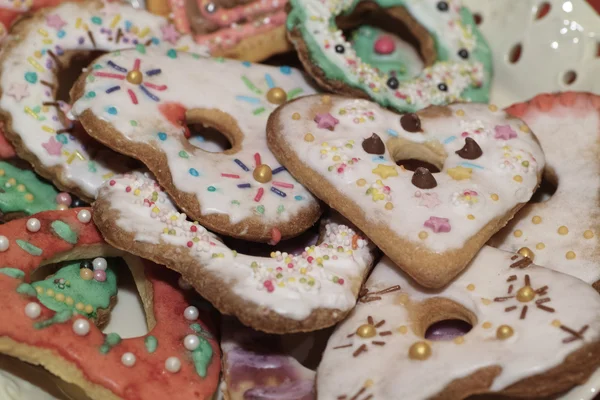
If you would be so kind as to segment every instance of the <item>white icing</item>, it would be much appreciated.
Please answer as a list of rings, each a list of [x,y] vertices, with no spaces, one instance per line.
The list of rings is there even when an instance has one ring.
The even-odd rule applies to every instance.
[[[144,10],[137,10],[118,2],[106,3],[105,8],[99,8],[105,3],[91,1],[81,3],[65,2],[55,8],[41,11],[46,14],[45,22],[23,34],[9,36],[4,43],[10,46],[2,55],[3,66],[0,77],[2,92],[0,99],[0,109],[12,117],[12,130],[23,142],[24,151],[35,156],[47,170],[58,166],[62,167],[61,176],[54,178],[67,186],[75,186],[92,199],[97,189],[104,180],[116,171],[122,170],[123,166],[110,161],[115,154],[107,150],[86,149],[80,140],[65,134],[57,135],[61,130],[68,129],[59,118],[59,107],[42,105],[47,102],[57,102],[54,93],[43,81],[56,87],[57,81],[55,74],[57,67],[49,51],[60,58],[63,51],[75,51],[99,50],[110,51],[134,47],[138,42],[145,43],[150,40],[163,51],[173,48],[206,54],[206,48],[195,44],[191,37],[172,33],[174,28],[166,18],[154,15]],[[118,43],[116,39],[119,28],[123,34]],[[95,47],[90,37],[94,37]],[[65,112],[68,108],[61,105]]]
[[[587,95],[581,94],[573,105],[563,106],[557,98],[549,110],[543,111],[531,104],[523,118],[536,134],[545,152],[548,170],[553,172],[558,180],[557,192],[546,202],[529,204],[521,210],[505,229],[492,238],[490,244],[503,250],[516,251],[523,247],[528,247],[535,255],[534,261],[538,264],[579,278],[591,284],[600,279],[600,265],[598,261],[599,244],[598,239],[598,206],[600,202],[600,161],[598,153],[598,141],[600,137],[600,113],[591,103]],[[568,233],[562,236],[558,231],[561,226],[567,227]],[[576,258],[567,258],[567,253],[573,251]],[[591,239],[584,236],[587,230],[592,232]]]
[[[533,135],[519,130],[526,125],[518,119],[508,119],[503,111],[490,111],[487,105],[475,104],[458,104],[449,106],[453,116],[429,118],[421,115],[422,132],[413,133],[405,131],[401,126],[399,115],[383,109],[373,102],[332,97],[329,111],[339,122],[332,131],[318,127],[315,121],[316,107],[323,109],[320,96],[311,96],[282,107],[278,115],[281,127],[277,133],[279,141],[285,141],[301,161],[361,208],[371,225],[362,228],[368,235],[368,228],[376,232],[378,224],[386,225],[399,237],[429,251],[439,253],[462,248],[466,241],[476,234],[492,220],[505,215],[519,203],[529,199],[538,183],[538,175],[544,166],[544,156]],[[430,143],[446,152],[447,157],[440,173],[433,174],[438,183],[434,189],[419,189],[410,182],[414,172],[397,167],[389,152],[395,137],[419,144]],[[464,159],[454,153],[465,145],[464,134],[475,140],[484,153],[475,160]],[[362,146],[363,139],[369,138],[375,132],[386,145],[387,152],[381,157],[367,153]],[[432,217],[449,219],[450,232],[437,232],[424,224]],[[515,137],[508,140],[496,139],[495,126],[509,126]],[[464,168],[472,170],[470,179],[455,180],[450,174],[456,172],[464,172]],[[385,168],[398,174],[385,179],[373,172],[377,168]],[[306,132],[312,133],[314,141],[305,141]],[[300,113],[301,119],[296,121],[291,118],[294,113]],[[420,231],[428,234],[424,240],[419,237]],[[363,118],[356,118],[356,114],[369,115]],[[363,187],[358,184],[360,179],[365,180]],[[529,163],[528,167],[523,166],[524,160]],[[388,203],[392,205],[392,209],[385,208]],[[514,180],[518,175],[522,182]]]
[[[174,205],[153,179],[140,173],[113,178],[100,189],[98,199],[109,201],[112,209],[119,211],[119,218],[114,222],[121,229],[135,234],[135,241],[148,244],[166,243],[192,257],[201,268],[218,275],[233,292],[244,300],[269,309],[285,317],[298,320],[306,318],[314,310],[318,308],[349,310],[355,305],[356,297],[366,269],[370,267],[373,258],[368,241],[360,237],[358,233],[346,225],[330,220],[325,221],[325,242],[307,249],[301,256],[274,253],[271,258],[256,257],[240,254],[226,247],[217,236],[207,231],[200,225],[187,221],[185,214],[178,213]],[[188,270],[187,274],[197,277],[200,271]],[[173,260],[173,268],[178,269],[178,260]],[[148,254],[153,250],[148,245]],[[197,232],[191,231],[193,225]]]
[[[499,391],[527,377],[542,373],[562,363],[567,355],[600,339],[600,297],[590,286],[575,278],[533,265],[523,269],[510,267],[516,260],[511,260],[512,254],[485,246],[464,273],[443,290],[430,292],[417,286],[386,258],[378,264],[366,285],[371,293],[399,284],[402,290],[380,295],[381,300],[358,304],[351,316],[340,325],[330,339],[317,373],[317,387],[320,398],[334,399],[345,394],[350,398],[367,385],[362,397],[370,395],[377,399],[425,399],[439,393],[451,382],[489,366],[499,366],[503,369],[494,380],[490,390]],[[411,360],[407,354],[411,345],[425,339],[414,332],[426,327],[417,327],[417,320],[410,317],[409,312],[418,303],[435,298],[450,299],[473,313],[477,320],[472,330],[463,336],[461,341],[444,341],[428,342],[431,348],[431,356],[425,360]],[[504,301],[492,301],[497,297],[514,296],[523,285],[528,274],[533,290],[548,286],[546,295],[536,295],[532,301],[523,304],[513,297]],[[385,320],[376,332],[390,331],[392,334],[365,339],[353,334],[361,324],[366,324],[370,315],[376,324]],[[588,325],[582,339],[564,343],[572,335],[560,328],[560,324],[577,331]],[[515,331],[512,336],[503,340],[497,339],[496,330],[501,325],[509,325]],[[540,305],[556,310],[550,313],[537,307],[535,302],[543,298],[552,299]],[[353,357],[353,353],[363,344],[367,344],[367,351]],[[528,308],[524,319],[519,319],[525,304]],[[385,345],[372,345],[372,340],[383,341]],[[515,310],[507,312],[506,307],[517,306]],[[507,294],[511,283],[514,287],[511,294]],[[347,344],[353,344],[349,347],[334,349]],[[506,281],[516,275],[516,280]]]
[[[176,192],[171,194],[175,197],[183,193],[195,195],[203,214],[228,214],[232,225],[257,214],[265,222],[293,220],[304,208],[317,206],[314,197],[291,176],[277,161],[267,147],[265,131],[268,116],[277,106],[266,99],[269,88],[280,87],[291,97],[315,93],[300,71],[286,67],[278,68],[230,60],[198,58],[187,54],[180,54],[175,59],[150,50],[145,54],[130,51],[106,55],[94,63],[97,71],[119,73],[111,64],[130,69],[136,60],[140,60],[142,71],[161,69],[159,74],[144,78],[144,82],[168,86],[164,91],[150,90],[161,99],[156,102],[143,94],[138,85],[100,76],[86,82],[85,95],[75,102],[72,111],[77,116],[88,110],[109,123],[128,140],[137,143],[150,144],[165,154]],[[210,153],[189,145],[181,126],[170,122],[159,110],[166,103],[178,103],[187,109],[217,109],[231,116],[243,136],[239,143],[233,143],[234,149],[225,153]],[[280,169],[269,182],[261,183],[252,178],[256,165],[255,154],[259,154],[261,163],[269,165],[274,172]],[[134,90],[140,100],[137,106],[131,101],[126,89]],[[123,89],[110,93],[105,91],[119,84]],[[94,97],[88,96],[90,92],[96,93]],[[103,132],[94,132],[97,137]],[[251,185],[241,188],[237,185]],[[198,220],[202,216],[194,215]]]

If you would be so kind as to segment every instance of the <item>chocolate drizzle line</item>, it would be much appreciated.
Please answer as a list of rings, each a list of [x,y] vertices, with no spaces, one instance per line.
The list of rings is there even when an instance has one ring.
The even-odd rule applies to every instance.
[[[370,325],[373,325],[374,324],[374,320],[373,320],[372,316],[368,316],[367,320]]]
[[[547,312],[554,313],[555,311],[556,310],[550,307],[545,306],[541,304],[537,304],[537,307],[542,310]]]
[[[524,280],[525,278],[525,286],[530,286],[531,284],[530,276],[527,274],[526,273]]]
[[[526,318],[526,315],[528,310],[528,306],[524,306],[521,311],[520,318],[521,320]]]
[[[535,302],[537,304],[541,304],[551,301],[551,299],[549,298],[543,298],[545,299],[540,299]]]
[[[45,106],[51,106],[58,107],[61,105],[57,102],[43,102],[42,105]]]
[[[367,351],[367,346],[364,344],[363,344],[353,353],[353,357],[356,357],[363,353]]]
[[[380,332],[379,335],[382,336],[387,336],[392,335],[392,331],[383,331],[385,332]]]
[[[497,302],[502,302],[510,299],[516,297],[514,296],[506,296],[504,297],[498,297],[494,298],[494,301]]]
[[[511,275],[507,280],[507,282],[511,282],[515,280],[517,280],[517,276],[515,275]]]
[[[517,309],[517,306],[513,306],[505,308],[505,312],[509,312],[514,310]]]
[[[335,349],[340,349],[345,348],[352,347],[352,344],[345,344],[347,345],[342,345],[334,347],[332,348]]]
[[[95,49],[97,47],[95,39],[92,32],[88,30],[87,33],[88,36],[91,42]]]
[[[548,286],[547,285],[540,288],[535,291],[538,295],[542,295],[545,294],[548,288]]]
[[[576,340],[583,340],[583,335],[587,330],[589,327],[589,325],[585,325],[578,331],[576,331],[566,326],[562,325],[561,324],[560,329],[570,334],[572,336],[571,337],[563,339],[562,343],[568,343],[572,342]]]
[[[508,289],[508,294],[511,294],[513,289],[513,285],[511,284]]]
[[[525,257],[517,261],[510,265],[510,268],[515,268],[524,269],[528,267],[528,266],[532,264],[532,260],[528,258]]]
[[[52,89],[54,89],[54,85],[44,80],[40,80],[40,83]]]
[[[122,29],[120,27],[117,32],[116,43],[120,43],[119,42],[123,35]]]
[[[511,260],[514,260],[518,258],[518,256],[517,255],[513,255],[511,258]]]
[[[366,303],[379,300],[382,298],[378,295],[382,295],[390,293],[401,290],[400,285],[396,285],[379,291],[373,292],[369,292],[369,289],[365,288],[362,289],[359,295],[359,302]]]
[[[384,324],[385,324],[385,320],[383,320],[381,321],[375,325],[375,328],[379,328],[380,327]]]
[[[372,343],[373,345],[384,346],[386,343],[382,341],[372,341]]]

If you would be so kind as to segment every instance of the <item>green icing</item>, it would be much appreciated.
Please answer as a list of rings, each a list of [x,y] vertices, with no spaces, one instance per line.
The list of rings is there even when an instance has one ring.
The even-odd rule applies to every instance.
[[[158,346],[158,341],[155,336],[150,335],[145,338],[145,346],[148,352],[153,354],[156,350]]]
[[[208,331],[203,329],[201,325],[197,323],[194,323],[190,325],[190,328],[195,332],[207,338],[213,338],[212,334]]]
[[[23,283],[16,288],[17,293],[26,295],[32,297],[37,297],[37,293],[31,284]]]
[[[58,312],[51,318],[47,320],[34,323],[34,329],[42,329],[50,326],[57,323],[64,323],[70,320],[74,313],[70,310],[64,310],[59,312]]]
[[[80,275],[80,261],[71,262],[65,265],[56,272],[56,274],[45,280],[33,283],[32,285],[38,292],[37,297],[42,304],[53,311],[60,312],[66,310],[78,313],[89,318],[95,318],[97,309],[106,309],[109,307],[111,298],[117,294],[117,279],[111,265],[113,260],[107,259],[109,266],[106,270],[106,281],[102,282],[96,281],[95,279],[87,280],[82,279]],[[85,310],[77,310],[75,306],[81,302],[84,306],[91,305],[93,309],[92,313],[86,313]],[[52,296],[46,295],[49,289],[53,291]],[[58,294],[62,294],[60,301],[56,299]]]
[[[38,256],[42,255],[42,250],[34,245],[26,241],[22,240],[16,240],[17,245],[23,249],[25,251],[30,254],[34,256]]]
[[[213,351],[211,346],[209,342],[203,337],[199,336],[200,343],[197,349],[192,352],[192,358],[197,374],[202,377],[206,377],[208,367],[211,361],[213,355]]]
[[[122,340],[120,336],[116,333],[109,333],[105,338],[103,345],[100,346],[100,352],[103,354],[107,354],[111,349],[119,344]]]
[[[0,268],[0,274],[3,274],[16,279],[23,279],[25,275],[26,274],[22,271],[16,268],[4,267],[5,268]]]
[[[77,243],[78,238],[78,234],[72,230],[70,226],[64,222],[59,220],[57,220],[53,222],[52,221],[51,226],[52,230],[63,240],[73,245]]]
[[[5,213],[10,213],[21,212],[29,215],[48,210],[53,210],[57,208],[56,198],[58,191],[51,185],[40,180],[36,174],[30,171],[17,168],[6,162],[0,161],[0,212]],[[11,180],[15,181],[13,184]]]

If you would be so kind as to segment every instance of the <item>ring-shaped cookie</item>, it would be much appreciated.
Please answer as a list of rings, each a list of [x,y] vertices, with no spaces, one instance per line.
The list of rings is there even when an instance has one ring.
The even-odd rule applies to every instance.
[[[534,265],[526,258],[485,246],[463,273],[445,288],[434,292],[420,287],[395,267],[389,258],[384,258],[375,268],[352,315],[337,327],[329,341],[317,374],[317,390],[320,398],[333,399],[466,399],[470,394],[498,393],[514,398],[542,398],[551,397],[587,380],[600,363],[600,296],[590,286],[576,278]],[[426,330],[437,321],[459,319],[473,325],[469,332],[452,340],[433,341],[425,340]]]
[[[132,50],[108,54],[96,60],[86,76],[81,76],[72,91],[74,102],[72,111],[92,137],[117,151],[142,161],[153,173],[178,206],[191,217],[213,231],[226,235],[256,241],[270,241],[273,236],[272,231],[276,228],[283,239],[299,235],[315,223],[322,211],[316,199],[281,166],[267,147],[265,131],[268,117],[277,106],[288,100],[314,91],[302,73],[289,67],[274,67],[231,60],[202,58],[182,53],[175,58],[149,50],[145,55]],[[221,153],[210,153],[194,146],[188,141],[186,123],[199,123],[216,128],[232,142],[232,148]],[[143,73],[138,82],[127,78],[136,65]],[[156,96],[144,96],[145,87],[157,87]],[[137,93],[140,102],[133,102],[130,93]]]
[[[61,211],[49,211],[34,215],[36,225],[26,218],[0,225],[0,300],[4,306],[0,309],[0,352],[43,366],[57,376],[80,387],[93,399],[125,399],[132,400],[162,398],[210,399],[218,387],[220,368],[220,352],[217,344],[204,322],[207,316],[190,305],[177,283],[177,277],[163,268],[122,253],[107,245],[91,220],[91,209],[84,208]],[[45,307],[42,298],[47,299],[52,293],[56,301],[61,291],[59,278],[53,293],[43,286],[31,282],[32,273],[40,266],[65,261],[106,256],[122,256],[126,259],[143,298],[150,333],[142,337],[123,339],[116,333],[106,335],[74,309],[65,308],[56,312]]]
[[[479,32],[469,11],[454,0],[443,1],[433,0],[379,0],[371,1],[349,0],[290,0],[291,8],[287,20],[288,35],[294,44],[307,71],[324,87],[334,92],[355,97],[371,98],[383,106],[402,112],[413,112],[430,105],[440,105],[458,101],[487,102],[492,70],[490,49]],[[401,81],[393,75],[382,72],[360,59],[336,22],[336,17],[345,16],[352,19],[356,14],[382,9],[399,23],[405,23],[418,41],[427,67],[413,80]]]
[[[88,201],[92,201],[99,185],[116,171],[124,171],[124,165],[114,161],[115,154],[94,144],[72,135],[72,123],[64,118],[65,103],[57,100],[58,81],[57,73],[69,64],[75,53],[98,51],[111,51],[135,47],[141,53],[146,52],[146,46],[152,47],[159,46],[166,54],[175,54],[177,49],[206,53],[205,48],[195,44],[189,36],[181,36],[166,18],[153,15],[146,11],[134,9],[117,1],[108,3],[94,0],[83,2],[66,2],[55,7],[43,9],[20,20],[13,28],[3,44],[3,51],[0,57],[0,109],[6,137],[14,146],[19,156],[33,164],[39,174],[53,181],[57,187],[74,193]],[[145,92],[135,96],[154,96],[160,93],[159,89],[148,87]]]
[[[297,256],[275,251],[268,257],[251,256],[239,253],[223,244],[220,239],[196,222],[187,221],[185,214],[179,213],[160,186],[152,178],[141,173],[114,177],[103,185],[94,204],[94,220],[108,242],[130,253],[146,258],[179,272],[190,285],[224,314],[233,315],[246,325],[260,331],[280,334],[316,330],[331,326],[344,318],[353,309],[361,286],[374,260],[373,247],[360,233],[335,217],[322,219],[320,241]]]

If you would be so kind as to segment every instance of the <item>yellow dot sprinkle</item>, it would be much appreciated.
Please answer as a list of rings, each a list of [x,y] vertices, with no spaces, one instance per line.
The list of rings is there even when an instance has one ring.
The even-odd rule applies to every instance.
[[[93,308],[92,305],[88,304],[89,305],[86,305],[84,310],[87,314],[91,314],[93,312]]]
[[[397,330],[400,334],[406,334],[408,332],[408,328],[407,327],[403,325],[404,326],[400,326]]]
[[[585,239],[590,239],[594,237],[594,234],[592,230],[586,230],[583,235]]]
[[[470,284],[466,286],[467,290],[472,291],[476,290],[475,289],[475,285],[474,284]]]
[[[387,210],[391,210],[395,207],[394,206],[391,202],[387,202],[385,205],[385,209]]]
[[[568,251],[566,254],[566,258],[569,260],[575,259],[576,257],[576,256],[575,252],[571,251]]]
[[[534,216],[532,219],[532,223],[535,224],[540,224],[542,222],[542,218],[539,216]]]
[[[365,388],[369,388],[373,386],[374,385],[374,381],[371,379],[367,379],[364,384],[364,385]]]
[[[331,102],[331,97],[327,95],[323,95],[321,99],[323,104],[330,104]]]
[[[301,117],[299,113],[296,112],[292,114],[292,119],[295,120],[299,120]]]
[[[333,161],[337,161],[336,162],[341,160],[341,157],[336,155],[336,156],[333,157]]]
[[[32,201],[34,200],[34,196],[32,194],[28,193],[26,194],[25,194],[24,198],[26,198],[24,199],[28,201]]]
[[[397,297],[397,302],[402,305],[405,305],[409,302],[409,298],[407,294],[405,293],[401,294]]]
[[[455,338],[454,337],[453,341],[455,344],[460,345],[464,343],[464,341],[465,341],[463,336],[459,336]]]
[[[494,193],[495,194],[491,194],[491,196],[490,196],[493,201],[497,201],[499,200],[499,196],[498,195]]]
[[[515,230],[513,234],[516,237],[521,237],[523,233],[521,230]]]
[[[561,226],[560,228],[559,226],[558,233],[561,235],[567,235],[569,231],[567,227],[565,226]]]
[[[367,184],[365,183],[367,183],[365,179],[358,179],[356,182],[359,187],[361,187],[365,185]]]
[[[63,302],[65,299],[65,295],[61,293],[57,293],[55,297],[55,300],[59,302]]]
[[[54,296],[54,291],[51,289],[47,289],[46,291],[46,295],[52,297]]]
[[[464,116],[465,114],[464,110],[460,109],[456,111],[456,115],[459,116]]]
[[[499,109],[498,108],[496,105],[492,104],[491,103],[488,107],[489,110],[493,112],[495,112]]]
[[[513,177],[513,181],[514,180],[517,182],[521,183],[523,180],[522,176],[518,175],[517,175]]]
[[[530,131],[529,127],[526,125],[521,125],[519,128],[521,131],[525,133],[529,133]]]
[[[556,319],[554,320],[553,320],[551,324],[552,324],[552,326],[556,327],[560,327],[562,325],[560,321],[561,320]]]
[[[423,240],[427,239],[428,235],[428,233],[424,231],[420,231],[422,232],[419,232],[418,237]]]
[[[543,250],[545,248],[545,244],[541,242],[536,244],[536,249],[541,250]]]
[[[42,294],[43,292],[43,288],[38,286],[37,288],[36,286],[36,291],[38,294]]]
[[[69,296],[68,295],[65,299],[65,304],[68,304],[66,305],[72,306],[74,302],[73,298]]]
[[[314,141],[314,135],[310,133],[308,133],[304,136],[304,140],[307,142],[311,142]]]
[[[481,298],[481,300],[484,305],[488,305],[492,303],[492,300],[485,298]]]
[[[323,147],[328,147],[329,146],[327,142],[324,142],[320,145]]]
[[[3,177],[5,175],[5,171],[4,169],[0,169],[0,177]]]
[[[17,191],[22,192],[24,192],[26,189],[25,185],[21,184],[17,185]]]
[[[9,178],[7,181],[8,184],[12,186],[16,184],[16,180],[13,178]]]
[[[135,188],[134,193],[135,196],[139,196],[141,192],[140,189],[136,189]]]
[[[493,326],[492,323],[488,322],[484,322],[482,325],[483,328],[485,329],[489,329]]]
[[[476,219],[475,218],[475,216],[471,214],[469,214],[468,216],[467,214],[467,219],[472,220]]]
[[[84,309],[85,305],[83,303],[79,302],[75,305],[76,310],[82,311]]]

